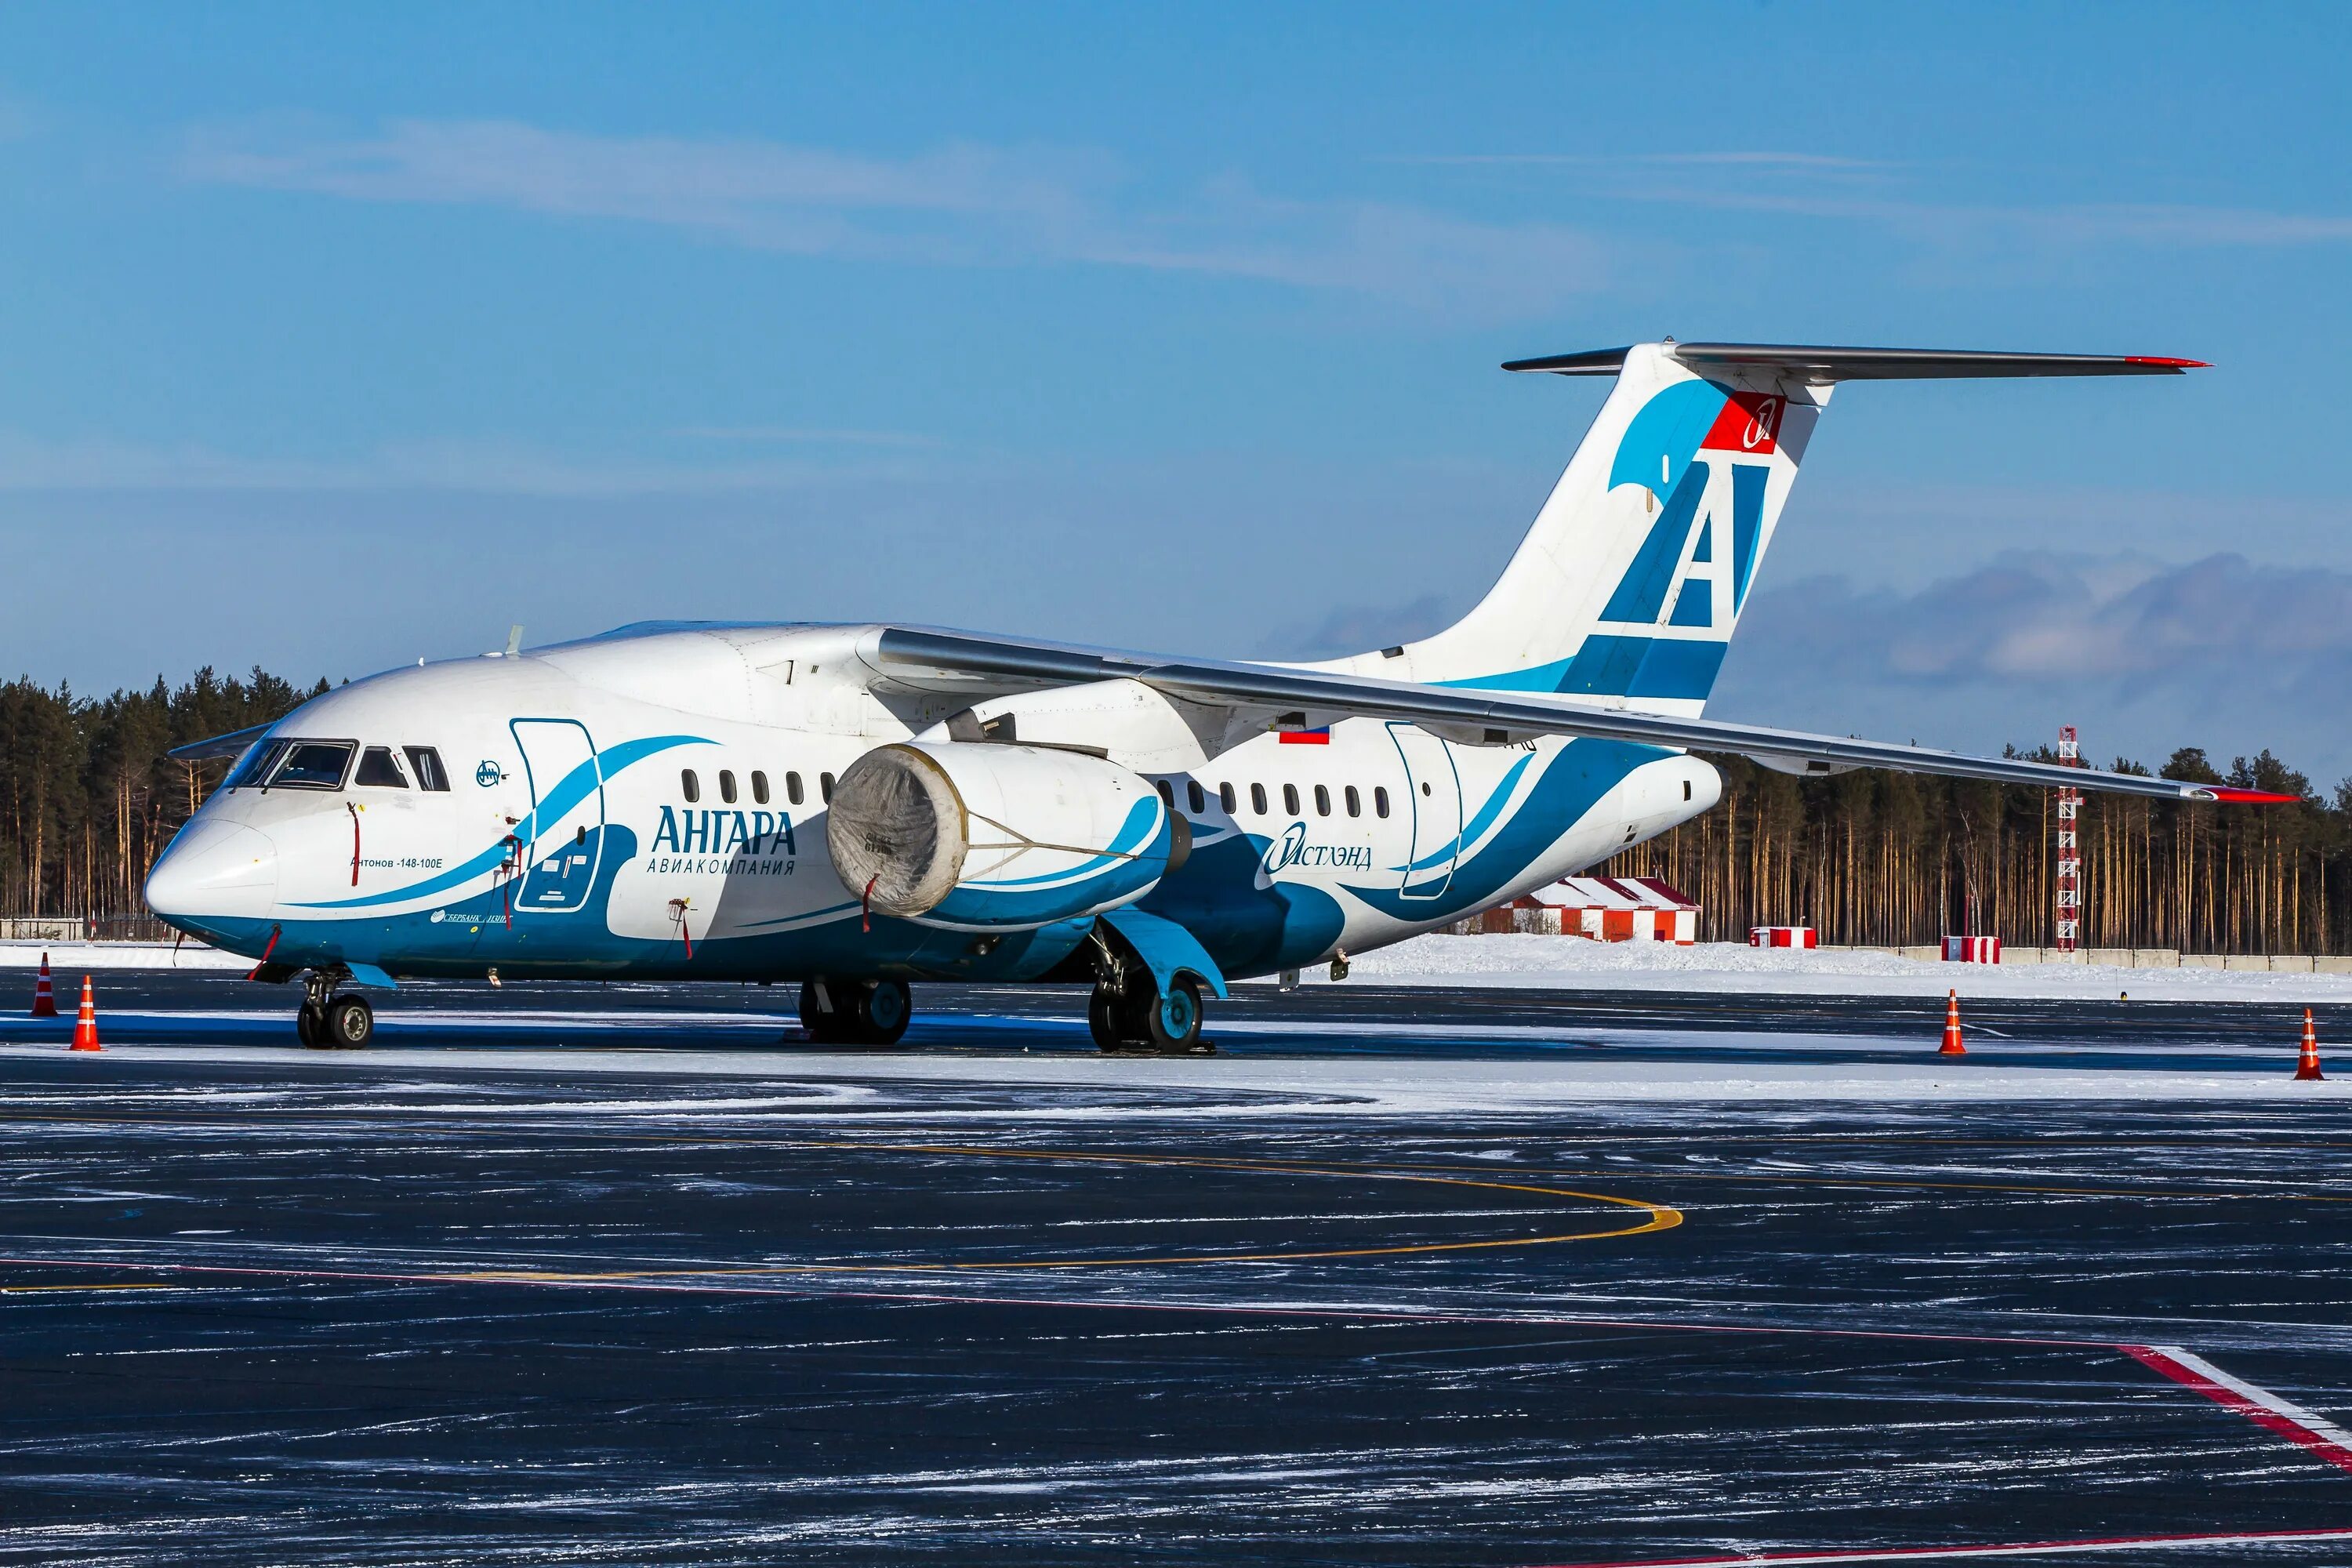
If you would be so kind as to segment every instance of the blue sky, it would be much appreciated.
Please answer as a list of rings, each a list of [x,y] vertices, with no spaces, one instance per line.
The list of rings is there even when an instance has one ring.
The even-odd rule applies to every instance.
[[[1848,387],[1817,438],[1715,704],[1726,715],[1970,746],[2033,740],[2072,718],[2095,753],[2274,745],[2325,782],[2352,772],[2339,705],[2352,655],[2352,513],[2337,463],[2352,238],[2352,117],[2335,78],[2352,51],[2352,11],[2332,6],[1892,7],[1777,3],[1665,7],[280,7],[0,9],[0,543],[44,585],[0,619],[0,668],[98,689],[209,662],[339,676],[499,645],[510,621],[544,641],[648,616],[906,618],[1217,654],[1324,653],[1422,631],[1469,603],[1499,569],[1598,401],[1597,386],[1500,374],[1497,360],[1657,335],[2175,353],[2218,366],[2181,381]]]

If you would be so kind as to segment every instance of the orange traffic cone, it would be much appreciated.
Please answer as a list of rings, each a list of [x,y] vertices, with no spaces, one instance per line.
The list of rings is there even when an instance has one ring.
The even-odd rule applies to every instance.
[[[91,979],[86,975],[83,984],[79,1012],[70,1050],[79,1052],[97,1052],[100,1050],[95,1014]]]
[[[1956,990],[1948,993],[1948,1011],[1941,1047],[1938,1054],[1948,1056],[1965,1055]]]
[[[2306,1008],[2298,1066],[2294,1077],[2296,1080],[2325,1081],[2316,1047],[2315,1031],[2311,1010]]]
[[[48,954],[45,952],[42,956],[37,981],[35,994],[29,1016],[36,1018],[57,1017],[58,1014],[54,996]]]

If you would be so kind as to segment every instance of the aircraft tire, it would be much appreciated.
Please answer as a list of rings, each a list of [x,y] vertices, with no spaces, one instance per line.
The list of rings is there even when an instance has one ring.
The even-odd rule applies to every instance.
[[[908,985],[903,980],[885,979],[870,983],[858,990],[850,1013],[856,1042],[875,1046],[895,1046],[904,1037],[911,1019],[911,996]]]
[[[306,1002],[299,1006],[296,1020],[296,1034],[300,1044],[307,1047],[320,1048],[325,1046],[322,1009]]]
[[[1087,1008],[1087,1018],[1090,1033],[1100,1052],[1107,1054],[1116,1054],[1136,1048],[1138,1043],[1130,1039],[1125,1023],[1126,1009],[1120,1005],[1120,999],[1103,987],[1097,986],[1090,994]]]
[[[313,1043],[331,1048],[362,1048],[372,1043],[373,1021],[372,1005],[359,995],[345,995],[335,998],[327,1005]]]
[[[1166,992],[1139,999],[1130,1020],[1142,1048],[1155,1055],[1193,1055],[1201,1049],[1200,1034],[1203,1013],[1202,989],[1198,982],[1181,975],[1175,977]]]
[[[817,1043],[832,1045],[847,1043],[850,1038],[850,1016],[839,1006],[843,999],[842,987],[829,984],[828,989],[835,1005],[835,1010],[829,1013],[821,1010],[818,1003],[816,981],[804,981],[800,992],[799,1015],[803,1027],[810,1038]]]

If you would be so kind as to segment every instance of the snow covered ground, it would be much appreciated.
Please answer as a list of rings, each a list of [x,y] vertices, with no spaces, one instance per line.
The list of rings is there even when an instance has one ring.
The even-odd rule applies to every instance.
[[[1876,952],[1756,949],[1736,944],[1605,943],[1572,937],[1496,934],[1469,937],[1426,935],[1353,959],[1351,982],[1440,987],[1563,987],[1829,995],[1939,995],[1955,987],[1965,997],[2053,998],[2087,997],[2285,1003],[2352,1001],[2352,975],[2050,964],[1981,966],[1925,962]],[[0,969],[31,969],[46,951],[58,975],[117,969],[244,971],[252,961],[197,944],[122,942],[45,944],[0,942]],[[1319,967],[1302,975],[1305,984],[1330,984]]]
[[[1727,942],[1683,946],[1654,942],[1601,942],[1580,938],[1519,934],[1426,935],[1353,959],[1350,983],[1477,987],[1570,987],[1835,995],[1939,995],[1953,988],[1965,996],[2024,998],[2115,997],[2125,993],[2141,1000],[2352,1001],[2352,975],[2276,973],[2186,968],[2143,968],[2058,964],[1982,966],[1914,960],[1880,952],[1759,949]],[[1306,984],[1330,984],[1318,968],[1301,976]]]
[[[46,952],[55,974],[114,970],[185,969],[197,970],[249,970],[253,961],[192,942],[181,945],[176,952],[172,942],[127,942],[46,943],[37,942],[0,941],[0,969],[36,969]]]

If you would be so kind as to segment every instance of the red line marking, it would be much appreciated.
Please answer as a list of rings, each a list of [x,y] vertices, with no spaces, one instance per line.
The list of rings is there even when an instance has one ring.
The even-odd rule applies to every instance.
[[[2117,1348],[2153,1370],[2308,1450],[2326,1462],[2352,1472],[2352,1451],[2285,1415],[2258,1404],[2234,1390],[2220,1384],[2153,1347],[2123,1345]]]
[[[1891,1563],[2042,1554],[2142,1547],[2230,1543],[2271,1543],[2352,1540],[2352,1527],[2305,1530],[2184,1532],[1976,1545],[1785,1551],[1668,1558],[1652,1558],[1553,1565],[1549,1568],[1727,1568],[1739,1564],[1800,1564],[1879,1562]]]

